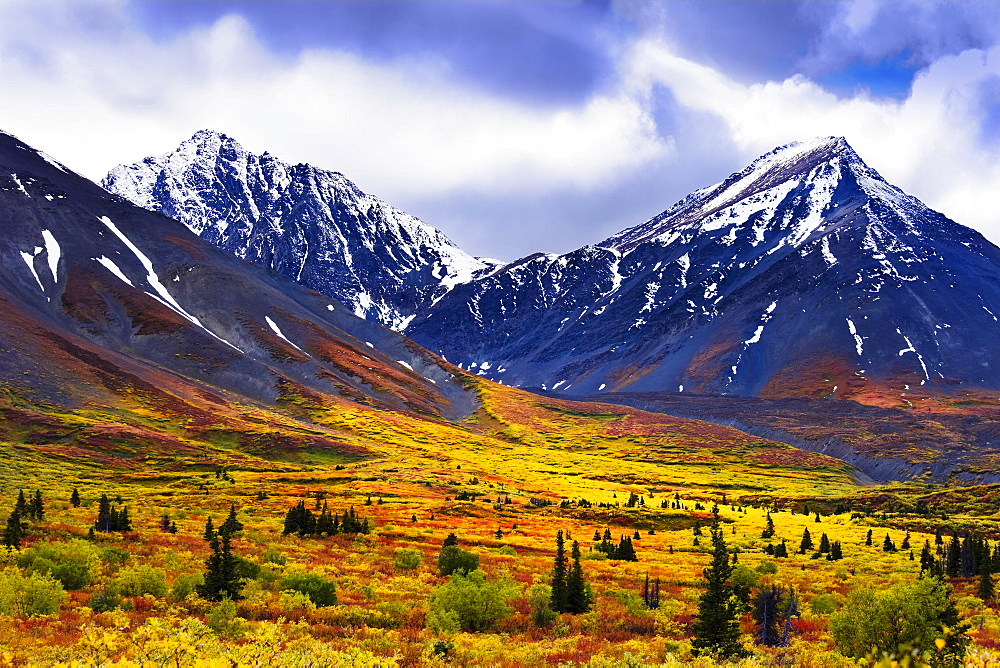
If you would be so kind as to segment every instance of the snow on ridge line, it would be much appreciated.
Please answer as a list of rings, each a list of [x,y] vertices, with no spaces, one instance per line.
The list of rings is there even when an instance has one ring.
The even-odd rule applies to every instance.
[[[169,293],[159,280],[154,270],[151,260],[121,232],[113,222],[106,215],[97,218],[123,242],[133,253],[147,271],[146,279],[149,284],[157,293],[159,297],[150,293],[146,293],[170,308],[203,330],[214,338],[240,352],[245,352],[216,334],[203,325],[200,320],[183,309]]]
[[[278,326],[269,316],[265,316],[265,320],[274,333],[282,339],[294,347],[301,352],[305,352],[298,346],[286,337],[282,332]]]

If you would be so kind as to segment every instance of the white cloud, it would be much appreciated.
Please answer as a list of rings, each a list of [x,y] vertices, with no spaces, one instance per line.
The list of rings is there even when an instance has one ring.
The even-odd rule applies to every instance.
[[[721,119],[745,161],[789,141],[827,135],[845,136],[861,156],[887,179],[958,222],[974,227],[996,242],[1000,239],[1000,153],[997,146],[984,144],[980,128],[986,113],[981,88],[1000,77],[1000,46],[987,50],[972,49],[955,56],[942,57],[917,76],[907,100],[899,101],[874,98],[862,93],[850,98],[839,98],[800,74],[782,81],[743,85],[710,68],[674,55],[668,45],[653,38],[636,43],[628,67],[634,87],[666,86],[681,105]],[[678,161],[698,159],[682,153]]]
[[[908,99],[898,101],[859,95],[841,99],[804,76],[747,85],[711,67],[678,56],[663,39],[645,38],[623,47],[618,81],[578,106],[539,108],[458,85],[451,80],[447,63],[415,59],[377,65],[347,53],[311,49],[293,57],[273,55],[259,42],[245,20],[232,16],[167,40],[153,40],[130,21],[127,0],[0,0],[0,126],[94,179],[118,163],[169,151],[198,128],[226,131],[253,150],[344,172],[362,187],[392,202],[426,207],[453,222],[452,232],[487,221],[493,227],[474,251],[510,257],[530,250],[541,228],[551,227],[552,246],[579,246],[613,232],[600,226],[639,224],[630,217],[654,213],[695,188],[726,177],[719,165],[735,170],[774,146],[819,135],[842,135],[885,177],[949,216],[1000,240],[1000,145],[981,131],[990,98],[981,92],[1000,77],[999,48],[967,50],[952,56],[944,46],[915,81]],[[849,14],[838,13],[830,26],[853,26],[852,36],[863,42],[878,22],[857,2]],[[575,194],[615,204],[574,210],[564,202]],[[476,214],[477,193],[493,210]],[[934,22],[919,20],[920,31]]]
[[[244,20],[234,15],[165,43],[154,42],[130,24],[123,3],[88,1],[91,11],[102,16],[101,29],[81,30],[65,3],[0,2],[0,126],[45,149],[91,178],[99,178],[115,163],[169,150],[197,129],[207,127],[228,133],[254,150],[268,150],[280,157],[342,171],[370,190],[389,198],[470,188],[512,193],[558,187],[588,188],[604,180],[620,178],[669,153],[671,144],[660,139],[645,105],[620,90],[596,96],[578,108],[539,109],[460,87],[448,81],[447,67],[434,62],[410,60],[383,66],[367,63],[350,54],[312,49],[291,60],[273,56],[259,43]]]

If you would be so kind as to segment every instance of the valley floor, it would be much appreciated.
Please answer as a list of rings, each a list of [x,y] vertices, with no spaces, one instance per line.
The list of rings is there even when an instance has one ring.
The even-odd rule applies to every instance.
[[[716,503],[725,541],[756,589],[774,584],[797,592],[800,610],[787,648],[757,647],[749,610],[740,621],[747,657],[730,663],[747,666],[854,666],[858,661],[837,653],[829,622],[856,589],[879,591],[918,578],[920,550],[936,529],[975,530],[995,539],[999,491],[993,487],[947,489],[922,485],[858,486],[843,463],[720,427],[597,404],[572,404],[494,388],[483,392],[483,408],[462,426],[415,418],[388,420],[376,410],[346,405],[315,413],[316,423],[339,434],[349,446],[365,446],[370,454],[301,453],[293,459],[252,457],[226,448],[164,460],[103,460],[56,447],[40,448],[9,440],[0,445],[0,517],[13,508],[18,490],[43,492],[45,519],[30,522],[20,550],[0,551],[0,571],[9,591],[0,593],[0,665],[666,666],[726,664],[692,654],[693,627],[710,557],[709,526]],[[463,631],[434,610],[449,579],[439,573],[437,558],[451,532],[463,550],[475,552],[488,583],[508,601],[475,632]],[[233,507],[243,528],[232,538],[233,553],[249,562],[241,598],[234,606],[203,599],[194,589],[212,551],[203,534],[209,517],[217,529]],[[538,618],[538,597],[550,580],[559,530],[580,545],[583,575],[594,595],[591,612]],[[971,626],[968,666],[1000,663],[1000,614],[977,596],[977,578],[951,578],[957,613]],[[283,534],[286,512],[300,502],[317,515],[324,504],[338,515],[350,508],[371,524],[371,532],[318,538]],[[131,512],[131,531],[92,533],[101,494]],[[844,559],[835,562],[797,551],[806,528],[818,546],[822,533],[842,544]],[[303,573],[335,585],[337,603],[330,606],[288,585]],[[616,545],[622,536],[631,537],[638,561],[611,560],[595,549],[606,530]],[[660,587],[659,608],[650,609],[641,596],[647,576]],[[901,547],[908,536],[912,551],[883,552],[884,536]],[[83,563],[75,581],[58,568],[63,563]],[[789,557],[773,557],[763,547],[787,543]],[[774,539],[761,539],[770,515],[776,528]],[[33,586],[32,595],[18,599],[11,591]],[[53,575],[68,586],[45,588]],[[79,508],[69,501],[73,489],[80,490]]]

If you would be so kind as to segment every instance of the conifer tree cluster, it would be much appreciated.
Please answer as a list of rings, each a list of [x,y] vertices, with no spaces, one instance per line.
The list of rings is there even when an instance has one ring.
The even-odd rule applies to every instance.
[[[344,534],[367,534],[370,530],[369,519],[356,516],[353,505],[341,515],[331,513],[325,501],[319,517],[315,516],[305,505],[305,501],[301,501],[296,505],[289,509],[284,522],[283,535],[296,534],[300,536],[314,536]]]
[[[37,491],[30,501],[25,496],[22,489],[11,512],[6,521],[0,541],[4,546],[20,550],[21,540],[27,535],[28,527],[28,520],[40,521],[45,517],[41,492]]]
[[[120,509],[110,502],[107,494],[102,494],[99,501],[97,518],[93,527],[97,531],[106,533],[115,532],[130,532],[132,528],[128,507],[123,505]]]
[[[613,543],[610,536],[610,532],[606,532],[600,543],[595,546],[594,549],[606,555],[610,560],[631,561],[639,561],[633,545],[633,537],[622,535],[617,546]]]
[[[175,522],[171,520],[169,514],[165,513],[161,516],[160,523],[160,527],[162,532],[169,533],[177,533],[178,530]]]
[[[556,613],[580,614],[588,612],[593,603],[593,596],[584,579],[582,568],[580,561],[581,555],[578,541],[573,541],[571,552],[572,564],[566,556],[563,532],[559,530],[556,537],[556,554],[554,562],[551,584],[551,595],[550,606]]]
[[[782,542],[777,545],[776,546],[770,543],[763,548],[763,551],[768,554],[776,557],[787,558],[789,555],[786,543],[783,539]]]
[[[920,555],[921,572],[940,577],[980,577],[979,587],[982,592],[992,595],[992,576],[1000,566],[1000,543],[993,548],[981,534],[967,532],[961,540],[955,532],[946,546],[939,532],[936,538],[936,548],[931,547],[930,541],[926,541]]]

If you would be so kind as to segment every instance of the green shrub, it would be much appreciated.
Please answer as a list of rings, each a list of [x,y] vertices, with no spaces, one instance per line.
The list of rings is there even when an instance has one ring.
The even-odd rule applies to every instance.
[[[97,551],[93,545],[80,539],[74,539],[64,543],[39,543],[24,551],[18,558],[18,564],[31,573],[49,575],[59,581],[65,590],[76,590],[84,588],[93,582],[98,560]]]
[[[207,624],[218,636],[231,639],[239,639],[246,633],[248,626],[245,620],[237,616],[236,603],[229,599],[223,599],[206,616]]]
[[[157,597],[163,597],[167,594],[166,575],[164,570],[143,564],[120,570],[115,582],[118,591],[122,596],[131,597],[136,597],[148,594]]]
[[[479,569],[479,554],[466,551],[454,545],[450,545],[442,548],[438,558],[438,569],[442,575],[447,576],[460,572],[468,573]]]
[[[777,563],[771,560],[762,560],[756,568],[756,571],[761,574],[768,574],[772,575],[778,573],[778,567]]]
[[[16,616],[48,615],[55,613],[66,599],[67,595],[61,584],[52,577],[38,573],[33,573],[26,576],[13,569],[6,569],[0,573],[0,614]]]
[[[116,609],[122,604],[122,599],[113,583],[104,588],[95,592],[91,596],[89,604],[91,609],[97,612],[108,612]]]
[[[195,573],[193,574],[184,574],[177,576],[174,580],[169,593],[169,598],[174,601],[183,601],[196,591],[196,586],[204,584],[204,577],[203,573]]]
[[[127,550],[123,548],[113,547],[107,547],[100,550],[99,555],[101,562],[113,567],[119,567],[125,564],[131,558],[131,553]]]
[[[551,586],[543,584],[536,584],[529,589],[528,594],[528,600],[531,611],[531,621],[538,627],[548,627],[555,621],[558,615],[551,607]]]
[[[328,606],[337,604],[337,600],[335,583],[316,574],[296,573],[289,573],[282,578],[279,585],[281,591],[296,591],[308,596],[314,605],[318,607]]]
[[[831,593],[828,593],[816,596],[811,599],[809,605],[812,612],[817,615],[829,615],[836,611],[838,606],[838,595]]]
[[[471,631],[486,631],[511,614],[512,609],[507,602],[518,594],[517,588],[508,580],[489,582],[482,571],[475,570],[469,573],[456,572],[451,575],[448,583],[435,587],[430,594],[427,624],[432,630],[441,633],[454,633],[460,630]]]
[[[262,562],[266,564],[268,563],[278,565],[285,565],[287,562],[287,558],[277,549],[270,545],[264,552],[262,556]]]
[[[396,558],[394,563],[394,567],[399,570],[414,570],[418,568],[422,562],[423,555],[419,550],[407,548],[398,548],[396,551]]]
[[[949,586],[933,577],[921,577],[914,582],[885,588],[858,587],[853,590],[843,608],[830,616],[830,628],[837,650],[845,656],[862,658],[874,651],[876,658],[899,651],[901,646],[919,652],[934,652],[941,665],[961,665],[969,639],[964,635],[969,625],[960,621],[958,613],[950,598]],[[945,641],[940,648],[935,645],[937,640]]]
[[[236,577],[240,579],[253,580],[258,578],[261,573],[261,566],[254,562],[238,555],[232,555],[233,559],[233,566]]]

